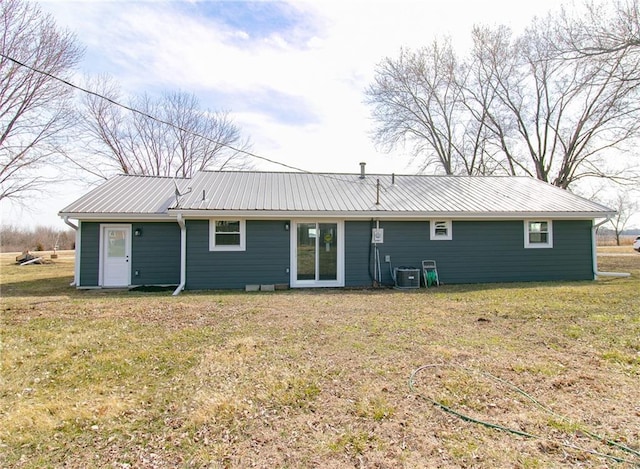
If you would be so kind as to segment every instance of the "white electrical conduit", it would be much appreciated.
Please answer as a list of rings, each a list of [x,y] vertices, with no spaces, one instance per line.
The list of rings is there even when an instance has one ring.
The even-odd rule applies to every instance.
[[[379,252],[377,241],[374,245],[374,280],[379,287],[381,285],[382,277]],[[379,220],[376,220],[376,230],[380,230]]]
[[[182,213],[178,213],[177,218],[177,222],[180,226],[181,240],[180,267],[180,283],[174,291],[172,295],[176,296],[184,289],[186,282],[186,224],[182,217]]]
[[[592,248],[593,270],[596,279],[599,277],[608,277],[623,278],[630,277],[631,273],[617,272],[602,272],[598,270],[597,259],[596,234],[596,229],[611,220],[609,215],[605,220],[597,224],[593,225],[592,230]]]
[[[379,286],[381,283],[381,274],[382,276],[380,262],[379,250],[376,243],[375,245],[374,243],[374,279],[377,283]]]

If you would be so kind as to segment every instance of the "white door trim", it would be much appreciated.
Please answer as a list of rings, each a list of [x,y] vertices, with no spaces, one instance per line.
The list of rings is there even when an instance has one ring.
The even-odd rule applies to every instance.
[[[98,284],[102,287],[126,287],[130,285],[131,281],[131,235],[132,229],[131,224],[100,224],[99,257],[99,279]],[[106,238],[105,233],[107,229],[113,229],[113,228],[126,230],[125,239],[125,248],[126,262],[128,267],[126,273],[124,283],[116,285],[105,285],[105,278],[106,258],[105,254],[106,246]]]
[[[344,220],[328,219],[307,219],[291,220],[290,239],[290,285],[292,288],[317,287],[343,287],[345,283],[344,267],[345,249],[344,251],[345,239]],[[297,232],[299,223],[335,223],[337,227],[337,265],[336,280],[297,280]]]

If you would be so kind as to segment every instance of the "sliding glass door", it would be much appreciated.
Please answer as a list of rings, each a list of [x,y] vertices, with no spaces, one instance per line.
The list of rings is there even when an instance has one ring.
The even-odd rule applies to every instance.
[[[342,223],[338,222],[305,222],[294,223],[295,228],[292,241],[293,254],[291,258],[295,264],[292,269],[292,286],[343,286],[343,256]]]

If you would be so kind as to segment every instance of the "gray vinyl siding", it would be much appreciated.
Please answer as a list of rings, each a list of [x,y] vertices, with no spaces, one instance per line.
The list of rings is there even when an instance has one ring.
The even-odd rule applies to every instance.
[[[436,260],[440,281],[451,284],[462,283],[531,281],[544,280],[584,280],[593,279],[591,245],[591,220],[578,221],[553,221],[553,248],[524,249],[524,221],[454,221],[452,226],[453,240],[431,241],[429,237],[429,222],[380,222],[380,227],[384,229],[384,243],[379,245],[380,260],[383,284],[392,284],[389,264],[384,262],[385,255],[391,255],[391,267],[420,267],[423,259]],[[346,222],[346,235],[345,282],[347,286],[370,285],[369,264],[370,222]]]
[[[80,227],[81,232],[80,251],[80,272],[79,287],[93,287],[98,286],[99,278],[100,237],[100,223],[92,222],[81,222]]]
[[[288,284],[290,279],[288,271],[290,267],[290,231],[285,229],[285,220],[279,221],[246,221],[246,251],[209,251],[209,220],[187,220],[187,262],[186,289],[194,290],[209,289],[239,289],[251,284]]]
[[[136,285],[177,285],[180,280],[180,230],[178,224],[174,222],[158,223],[131,223],[132,230],[131,247],[131,284]],[[100,244],[100,222],[81,222],[80,262],[80,287],[87,287],[98,286],[99,278]],[[142,228],[142,236],[138,237],[132,236],[136,228]],[[135,270],[139,270],[139,276],[134,276]],[[116,224],[129,224],[127,223],[112,223]]]
[[[380,227],[384,229],[384,243],[379,245],[380,262],[383,284],[392,285],[390,265],[384,261],[386,255],[391,256],[391,267],[419,267],[422,259],[432,259],[437,262],[440,279],[446,284],[551,280],[593,280],[591,244],[592,220],[570,221],[553,221],[553,249],[524,249],[524,221],[509,221],[452,221],[453,240],[431,241],[429,237],[429,221],[380,221]],[[285,228],[286,220],[266,221],[246,220],[246,251],[209,251],[209,220],[187,220],[187,275],[186,289],[240,289],[249,284],[288,284],[290,280],[290,232]],[[132,223],[132,235],[136,228],[142,228],[142,237],[132,236],[132,285],[178,284],[180,279],[180,228],[175,222],[159,223]],[[371,222],[367,221],[345,221],[345,286],[369,286],[372,282],[370,275]],[[79,287],[97,286],[99,278],[100,222],[81,222],[81,230]]]
[[[177,285],[180,281],[180,229],[177,222],[145,222],[145,223],[132,223],[132,232],[131,281],[132,285]],[[141,229],[141,236],[133,236],[136,229]]]
[[[372,263],[369,262],[371,251],[371,229],[376,226],[368,222],[362,222],[346,221],[345,226],[345,286],[364,286],[372,284]],[[385,229],[385,243],[387,233]],[[383,268],[387,268],[386,263]]]

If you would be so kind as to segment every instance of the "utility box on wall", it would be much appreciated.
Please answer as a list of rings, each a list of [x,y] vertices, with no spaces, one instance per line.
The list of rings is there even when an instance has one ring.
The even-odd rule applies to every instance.
[[[373,229],[372,230],[372,244],[383,244],[384,240],[384,229],[380,228],[375,228]]]

